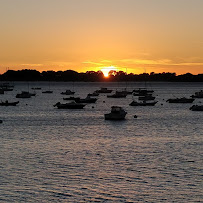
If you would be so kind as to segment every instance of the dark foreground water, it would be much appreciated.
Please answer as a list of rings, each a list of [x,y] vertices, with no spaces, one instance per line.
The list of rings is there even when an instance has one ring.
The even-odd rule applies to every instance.
[[[42,90],[36,90],[37,96],[30,99],[17,99],[21,102],[15,107],[0,107],[0,118],[3,122],[0,126],[0,202],[203,202],[202,189],[203,165],[202,161],[203,127],[203,112],[194,112],[189,110],[190,104],[170,104],[165,101],[169,98],[188,96],[203,88],[203,83],[152,83],[151,88],[155,90],[159,102],[153,107],[132,107],[128,105],[132,100],[131,94],[123,99],[106,98],[106,94],[100,95],[96,104],[89,104],[82,110],[58,110],[52,106],[59,101],[63,102],[62,97],[69,97],[59,94],[67,89],[76,90],[76,95],[84,97],[89,93],[101,87],[109,87],[115,90],[126,87],[130,89],[142,87],[143,83],[33,83],[29,82],[29,88],[41,86]],[[111,105],[119,105],[124,107],[128,113],[125,121],[104,121],[104,113],[109,113]],[[0,96],[0,100],[16,101],[15,95],[22,90],[28,90],[28,83],[15,83],[15,90]],[[49,85],[54,92],[53,94],[42,94],[41,91],[49,89]],[[203,103],[203,99],[196,99],[194,103]],[[133,115],[139,116],[136,120]]]

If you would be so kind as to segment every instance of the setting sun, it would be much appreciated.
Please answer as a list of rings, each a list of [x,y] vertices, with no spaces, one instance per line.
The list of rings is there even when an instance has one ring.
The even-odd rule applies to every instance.
[[[112,70],[117,71],[118,69],[114,66],[108,66],[110,67],[105,67],[101,69],[102,73],[103,71],[104,77],[108,77],[109,76],[109,72]]]

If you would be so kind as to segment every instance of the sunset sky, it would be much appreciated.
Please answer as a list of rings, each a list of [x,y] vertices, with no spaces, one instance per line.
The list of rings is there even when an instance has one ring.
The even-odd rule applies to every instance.
[[[203,73],[203,0],[0,0],[0,74],[4,73],[8,67],[13,70],[28,69],[35,69],[39,71],[50,70],[65,70],[70,69],[79,72],[85,72],[89,70],[97,71],[109,67],[116,67],[117,70],[131,72],[139,74],[145,72],[174,72],[181,74],[189,72],[193,74]]]

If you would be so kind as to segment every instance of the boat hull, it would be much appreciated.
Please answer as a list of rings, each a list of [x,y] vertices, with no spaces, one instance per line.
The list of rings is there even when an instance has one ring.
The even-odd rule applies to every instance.
[[[158,101],[154,102],[133,102],[135,101],[132,102],[128,105],[133,106],[155,106],[155,105],[157,102]]]

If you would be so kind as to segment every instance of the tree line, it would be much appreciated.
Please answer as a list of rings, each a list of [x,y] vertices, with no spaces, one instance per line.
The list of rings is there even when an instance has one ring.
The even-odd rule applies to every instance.
[[[136,81],[157,81],[180,82],[203,82],[203,74],[194,75],[190,73],[188,73],[180,75],[176,75],[176,73],[165,72],[161,73],[157,73],[151,72],[152,73],[132,74],[134,73],[126,74],[125,72],[121,71],[110,71],[109,73],[109,77],[104,77],[102,71],[88,71],[84,73],[79,73],[75,71],[71,70],[61,71],[46,71],[40,72],[36,70],[26,69],[22,70],[13,71],[15,70],[9,70],[3,74],[0,75],[0,80],[3,81],[66,81],[101,82],[118,82],[127,81],[131,82]]]

